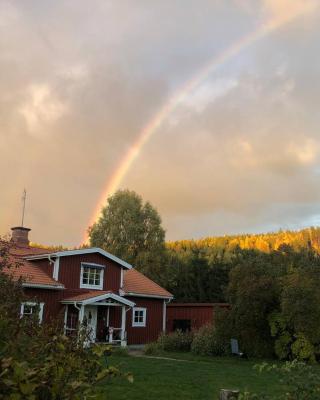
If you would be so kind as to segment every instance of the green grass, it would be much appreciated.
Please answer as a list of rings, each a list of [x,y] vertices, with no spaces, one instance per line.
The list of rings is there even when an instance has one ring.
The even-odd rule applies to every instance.
[[[181,399],[186,400],[214,400],[218,398],[219,389],[224,388],[246,390],[257,393],[278,394],[282,391],[275,374],[269,373],[261,374],[252,367],[258,362],[232,358],[221,358],[195,357],[187,353],[166,353],[165,357],[184,359],[186,361],[176,361],[128,356],[124,357],[116,355],[110,357],[109,362],[114,366],[119,366],[122,372],[131,372],[134,377],[134,383],[130,383],[122,378],[116,378],[105,384],[107,400],[134,400],[138,399],[161,400]]]

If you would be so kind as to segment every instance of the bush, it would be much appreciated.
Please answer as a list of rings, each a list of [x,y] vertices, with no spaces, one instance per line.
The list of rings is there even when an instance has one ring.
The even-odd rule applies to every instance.
[[[145,348],[145,354],[158,354],[163,351],[176,352],[183,351],[187,352],[191,350],[191,346],[193,339],[193,332],[183,332],[178,330],[174,332],[169,334],[161,334],[156,342],[148,344]]]
[[[195,354],[201,355],[216,356],[221,356],[226,354],[226,348],[224,344],[220,341],[217,335],[215,328],[211,325],[207,325],[202,327],[195,333],[191,348],[191,351]]]
[[[162,345],[157,341],[155,342],[153,342],[146,345],[144,349],[144,353],[147,355],[158,355],[162,353],[163,351]]]
[[[193,333],[189,332],[183,332],[179,330],[178,330],[174,332],[166,335],[167,334],[161,334],[158,339],[161,348],[165,351],[190,351],[193,338]]]

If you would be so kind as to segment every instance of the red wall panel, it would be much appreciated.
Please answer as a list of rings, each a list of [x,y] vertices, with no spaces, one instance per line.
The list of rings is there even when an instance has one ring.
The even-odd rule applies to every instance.
[[[127,336],[128,344],[145,344],[156,340],[162,331],[163,323],[163,299],[157,299],[134,297],[128,297],[129,300],[135,302],[137,307],[143,307],[147,309],[146,314],[146,327],[132,327],[132,308],[127,312],[126,319],[126,324]]]
[[[87,254],[64,257],[60,258],[59,276],[58,280],[65,285],[66,288],[71,289],[79,289],[80,287],[81,261],[82,262],[94,263],[106,266],[104,273],[104,286],[103,290],[110,290],[118,293],[120,285],[121,273],[121,267],[117,264],[111,260],[106,259],[105,257],[100,254],[96,253]]]
[[[168,332],[173,332],[173,320],[191,320],[191,329],[194,330],[198,329],[202,326],[210,323],[214,323],[214,316],[216,308],[229,308],[229,304],[213,303],[202,304],[192,303],[193,304],[187,303],[172,303],[167,306],[166,327]]]
[[[60,301],[64,298],[65,294],[63,290],[36,289],[26,288],[25,291],[26,296],[37,301],[46,303],[44,305],[43,322],[47,322],[51,319],[62,318],[63,320],[64,314],[64,305]]]

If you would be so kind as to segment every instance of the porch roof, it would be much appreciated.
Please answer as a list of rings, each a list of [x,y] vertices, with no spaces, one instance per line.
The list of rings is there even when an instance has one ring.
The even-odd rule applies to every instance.
[[[64,304],[73,304],[75,303],[83,305],[87,305],[91,304],[98,303],[104,300],[112,300],[117,303],[129,306],[130,307],[134,307],[135,303],[116,294],[110,291],[90,291],[83,293],[70,297],[60,300]]]

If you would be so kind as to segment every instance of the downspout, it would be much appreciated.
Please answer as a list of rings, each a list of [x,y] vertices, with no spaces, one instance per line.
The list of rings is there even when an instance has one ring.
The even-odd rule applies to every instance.
[[[163,332],[166,333],[167,323],[166,318],[167,314],[166,309],[167,304],[169,304],[172,300],[172,298],[168,298],[170,299],[164,299],[163,304]]]

